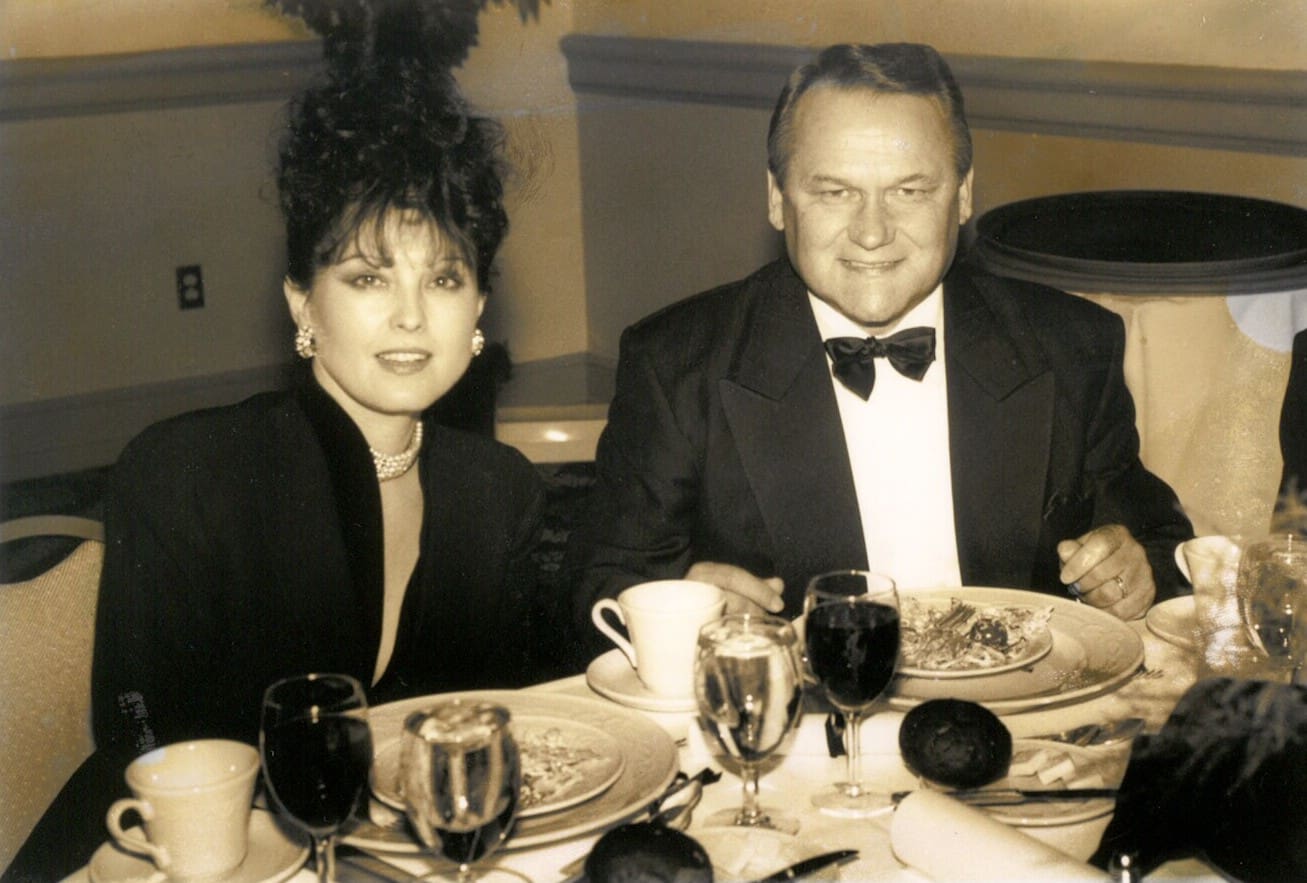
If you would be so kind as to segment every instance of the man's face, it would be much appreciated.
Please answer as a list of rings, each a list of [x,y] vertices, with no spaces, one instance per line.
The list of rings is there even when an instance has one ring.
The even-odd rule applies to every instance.
[[[971,215],[971,173],[958,180],[948,119],[935,100],[914,95],[882,94],[865,89],[819,86],[804,94],[795,108],[788,166],[783,187],[769,172],[769,221],[784,234],[789,258],[812,293],[875,334],[892,329],[901,317],[935,289],[954,257],[959,228]]]

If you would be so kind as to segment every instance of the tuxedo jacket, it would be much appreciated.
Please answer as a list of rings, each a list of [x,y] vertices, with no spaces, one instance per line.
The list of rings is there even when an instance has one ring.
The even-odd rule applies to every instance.
[[[784,258],[741,280],[677,303],[628,328],[622,337],[615,395],[597,453],[597,476],[590,513],[570,550],[577,576],[575,614],[583,622],[593,600],[641,580],[682,576],[692,562],[727,561],[762,577],[783,577],[787,613],[799,612],[805,582],[814,574],[831,569],[868,567],[861,518],[827,359],[802,281]],[[1121,374],[1125,332],[1119,317],[1087,301],[1040,285],[989,276],[958,265],[944,282],[949,437],[957,551],[964,585],[1028,588],[1065,595],[1055,544],[1103,524],[1122,523],[1146,546],[1161,599],[1177,591],[1181,580],[1172,558],[1175,545],[1193,534],[1173,491],[1139,462],[1134,406]],[[894,518],[892,502],[871,511]]]
[[[1296,333],[1293,341],[1290,370],[1285,394],[1282,404],[1279,426],[1279,439],[1283,462],[1281,485],[1281,495],[1277,500],[1277,509],[1284,509],[1290,494],[1302,499],[1307,489],[1307,329]]]
[[[350,417],[314,383],[294,392],[262,394],[232,406],[190,413],[149,428],[126,448],[115,468],[106,504],[106,552],[98,605],[93,670],[93,715],[97,746],[138,753],[152,745],[205,736],[256,742],[262,692],[274,679],[312,671],[344,672],[361,680],[374,702],[437,691],[516,686],[532,682],[536,603],[532,552],[544,503],[538,472],[516,451],[485,437],[427,423],[417,468],[425,497],[419,557],[402,605],[393,656],[376,686],[372,682],[380,639],[383,568],[381,495],[366,442]]]

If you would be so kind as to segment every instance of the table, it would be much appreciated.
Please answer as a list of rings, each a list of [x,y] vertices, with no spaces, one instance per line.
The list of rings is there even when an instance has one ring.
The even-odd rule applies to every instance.
[[[814,743],[801,732],[790,755],[761,779],[763,803],[783,802],[788,811],[799,816],[804,840],[860,849],[859,861],[841,868],[841,880],[923,883],[929,878],[899,863],[890,850],[889,815],[870,820],[849,821],[824,816],[810,808],[805,797],[796,797],[835,779],[844,763],[816,753],[800,753],[799,746]],[[1157,637],[1140,620],[1129,624],[1144,638],[1145,668],[1118,689],[1075,704],[1003,716],[1015,738],[1062,730],[1081,723],[1100,722],[1131,716],[1144,717],[1151,731],[1160,728],[1181,694],[1194,682],[1196,669],[1193,655]],[[504,850],[487,863],[487,867],[507,869],[538,883],[569,879],[562,871],[587,855],[598,836],[598,832],[529,850]],[[864,727],[864,770],[869,780],[892,783],[895,788],[911,788],[916,783],[903,767],[897,751],[897,729],[903,713],[886,708],[877,712]],[[1068,853],[1085,859],[1095,848],[1108,816],[1080,824],[1022,830]],[[661,725],[680,746],[682,769],[691,772],[711,763],[697,734],[691,734],[692,714],[642,712]],[[728,775],[706,790],[688,832],[695,835],[700,820],[716,809],[738,806],[741,797],[738,778]],[[1152,880],[1222,881],[1222,877],[1198,861],[1180,861],[1167,864],[1148,877]],[[527,688],[533,691],[597,698],[581,675]],[[384,856],[388,861],[413,874],[428,869],[425,859],[404,856]],[[313,883],[314,875],[306,867],[290,878],[292,883]],[[64,883],[89,883],[89,874],[85,868]],[[812,714],[800,725],[805,731],[822,724]]]

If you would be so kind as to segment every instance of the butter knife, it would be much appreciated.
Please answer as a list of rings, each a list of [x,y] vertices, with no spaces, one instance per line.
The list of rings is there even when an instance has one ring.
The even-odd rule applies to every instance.
[[[965,804],[975,806],[1003,806],[1039,802],[1058,802],[1089,799],[1115,799],[1118,795],[1118,789],[1114,788],[1025,789],[1003,788],[984,788],[945,792],[941,792]],[[913,792],[903,791],[892,794],[892,801],[896,804]]]
[[[752,883],[783,883],[810,875],[831,865],[854,859],[860,854],[857,849],[844,849],[818,855],[805,859],[767,876]]]

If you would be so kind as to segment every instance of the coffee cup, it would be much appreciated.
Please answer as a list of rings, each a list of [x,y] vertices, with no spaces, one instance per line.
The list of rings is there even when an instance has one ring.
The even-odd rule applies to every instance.
[[[120,848],[149,858],[171,880],[189,883],[219,878],[234,871],[246,857],[253,792],[260,765],[259,751],[246,743],[211,738],[171,744],[146,753],[128,764],[124,777],[134,797],[116,800],[106,814],[107,827]],[[133,810],[141,819],[144,832],[123,829],[123,815]]]
[[[709,583],[687,580],[661,580],[634,585],[621,592],[616,599],[601,599],[592,606],[592,620],[598,629],[615,643],[633,667],[639,679],[650,692],[664,697],[687,697],[693,695],[693,672],[696,643],[700,627],[722,616],[725,608],[725,596],[721,589]],[[621,634],[605,617],[605,612],[611,612],[626,629],[629,639]]]

